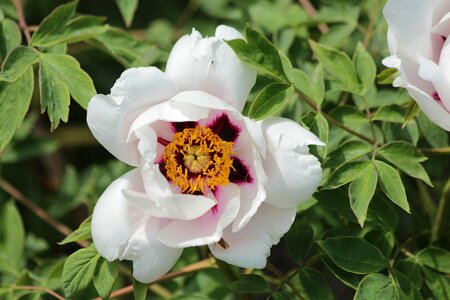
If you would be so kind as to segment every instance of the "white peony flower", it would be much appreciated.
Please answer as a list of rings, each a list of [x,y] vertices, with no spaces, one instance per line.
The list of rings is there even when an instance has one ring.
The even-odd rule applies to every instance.
[[[241,115],[241,111],[256,79],[256,72],[242,64],[223,39],[244,38],[231,27],[218,26],[214,37],[204,38],[196,31],[178,40],[170,55],[165,73],[154,67],[134,68],[125,71],[111,90],[111,95],[97,95],[90,101],[87,111],[87,122],[94,135],[104,147],[120,160],[137,168],[119,178],[108,187],[99,200],[93,213],[92,224],[93,240],[100,254],[110,261],[117,259],[133,260],[133,277],[142,282],[151,282],[170,270],[185,247],[208,245],[214,256],[231,264],[252,268],[263,268],[271,248],[291,226],[296,214],[296,206],[310,197],[318,186],[322,171],[318,160],[308,152],[308,144],[324,145],[317,137],[294,122],[283,118],[272,118],[257,122]]]
[[[394,82],[394,86],[406,88],[411,96],[430,119],[444,129],[450,131],[450,38],[450,1],[446,0],[388,0],[383,12],[389,26],[388,35],[388,43],[391,56],[384,59],[383,64],[389,67],[398,69],[401,75]]]

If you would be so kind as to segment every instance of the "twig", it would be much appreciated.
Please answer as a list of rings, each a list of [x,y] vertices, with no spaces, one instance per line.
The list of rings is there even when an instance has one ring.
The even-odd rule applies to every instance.
[[[30,290],[41,291],[51,295],[55,298],[61,300],[65,300],[65,298],[59,294],[45,287],[37,286],[10,286],[9,288],[17,290]]]
[[[367,48],[369,44],[371,37],[372,39],[373,32],[375,25],[376,15],[378,14],[378,10],[380,2],[379,0],[375,3],[371,16],[370,14],[370,19],[366,32],[364,36],[363,44],[365,48]]]
[[[169,273],[154,281],[149,284],[150,285],[171,279],[193,272],[203,269],[207,268],[216,267],[216,262],[214,258],[209,258],[198,262],[185,267],[179,270]],[[133,285],[130,285],[115,291],[111,293],[110,298],[118,297],[124,295],[129,294],[133,292]],[[94,300],[103,300],[100,297]]]
[[[450,147],[446,147],[442,148],[426,148],[420,150],[425,153],[436,154],[450,154]]]
[[[304,299],[299,292],[295,287],[290,281],[288,277],[284,274],[275,266],[269,262],[268,262],[266,266],[266,268],[276,275],[278,277],[282,279],[291,289],[296,295],[298,299],[303,300],[305,300]]]
[[[303,7],[308,15],[311,16],[315,15],[316,11],[316,10],[309,0],[299,0],[300,5]],[[324,23],[320,23],[318,26],[318,30],[319,29],[321,33],[327,33],[329,30],[328,26]]]
[[[445,214],[447,213],[450,200],[450,179],[449,179],[446,184],[443,190],[442,195],[440,199],[439,205],[436,212],[435,220],[432,226],[431,235],[431,242],[435,241],[439,238],[442,228],[444,228],[445,223],[446,219]]]
[[[20,192],[20,191],[11,184],[3,179],[0,178],[0,188],[6,192],[14,199],[24,205],[36,214],[40,218],[56,230],[63,234],[64,236],[68,236],[73,232],[70,228],[63,224],[59,222],[51,216],[43,209],[37,205]],[[85,241],[79,241],[78,244],[83,247],[87,247],[88,243]]]
[[[367,142],[371,144],[376,144],[376,141],[369,138],[355,131],[336,120],[327,114],[321,111],[319,107],[301,91],[297,89],[295,89],[296,92],[303,101],[311,107],[314,111],[318,112],[324,116],[327,120],[335,125],[340,128],[361,139],[362,140]],[[380,144],[377,145],[381,146]]]
[[[30,42],[31,38],[30,32],[24,16],[24,13],[21,1],[19,0],[13,0],[13,3],[15,7],[17,14],[19,22],[19,27],[21,28],[25,35],[26,39],[28,43]]]

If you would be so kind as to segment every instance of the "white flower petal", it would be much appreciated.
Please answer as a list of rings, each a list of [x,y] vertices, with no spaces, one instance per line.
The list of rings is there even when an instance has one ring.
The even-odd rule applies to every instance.
[[[291,120],[280,118],[271,118],[263,121],[262,126],[267,142],[269,151],[268,152],[267,159],[263,161],[265,171],[268,177],[268,181],[266,186],[267,196],[266,202],[271,204],[276,207],[280,208],[295,207],[300,203],[309,199],[315,191],[322,177],[322,171],[319,160],[309,153],[308,145],[312,144],[317,145],[323,145],[323,143],[313,134]]]
[[[110,152],[119,159],[128,164],[136,166],[139,162],[139,156],[135,143],[126,143],[128,133],[131,123],[142,110],[158,103],[169,99],[176,95],[178,91],[175,86],[167,75],[156,68],[152,67],[146,68],[134,68],[124,71],[111,90],[111,94],[107,96],[103,95],[97,95],[93,97],[89,103],[87,110],[87,121],[88,125],[96,139]]]
[[[229,225],[236,216],[239,210],[240,200],[240,189],[232,183],[220,188],[219,194],[217,197],[217,206],[202,216],[196,219],[188,221],[178,220],[173,220],[168,224],[157,234],[160,241],[170,247],[182,247],[197,246],[209,244],[216,242],[221,238],[223,229]]]
[[[439,23],[432,28],[432,32],[436,34],[438,34],[446,38],[450,35],[450,12],[447,12],[444,16],[439,22]]]
[[[243,35],[240,32],[233,28],[225,25],[220,25],[216,28],[215,33],[215,37],[219,39],[227,40],[240,39],[244,39]]]
[[[133,277],[143,283],[148,283],[158,279],[159,278],[170,270],[182,254],[183,248],[171,248],[166,246],[156,239],[156,236],[161,226],[161,221],[156,218],[151,218],[144,223],[136,230],[131,238],[128,242],[128,245],[119,259],[124,260],[133,260]]]
[[[175,44],[169,57],[166,68],[166,72],[176,83],[179,90],[184,91],[200,90],[215,96],[233,105],[237,110],[241,111],[244,106],[251,89],[255,83],[256,79],[256,71],[241,62],[229,46],[220,38],[215,37],[203,38],[195,29],[192,34],[184,36]],[[218,27],[218,33],[224,38],[237,36],[232,30],[225,27]]]
[[[265,267],[266,263],[266,258],[269,256],[272,245],[277,244],[282,236],[289,230],[295,218],[296,212],[296,208],[278,209],[264,202],[259,208],[257,212],[246,226],[234,234],[230,227],[225,229],[222,236],[223,240],[227,243],[228,247],[225,249],[217,243],[208,246],[215,257],[228,263],[245,268],[256,268],[260,269]]]
[[[182,194],[174,194],[166,180],[159,171],[159,165],[146,164],[141,168],[146,192],[139,192],[131,190],[123,190],[125,197],[131,204],[145,212],[151,216],[165,218],[184,220],[191,220],[200,217],[216,205],[216,201],[208,197],[198,195]]]
[[[108,260],[111,261],[120,257],[127,245],[128,241],[140,225],[144,222],[146,217],[145,213],[137,209],[129,204],[121,192],[124,189],[132,189],[139,190],[143,188],[140,182],[139,173],[137,170],[132,170],[114,181],[104,192],[95,206],[92,218],[92,225],[91,230],[94,243],[99,253]]]

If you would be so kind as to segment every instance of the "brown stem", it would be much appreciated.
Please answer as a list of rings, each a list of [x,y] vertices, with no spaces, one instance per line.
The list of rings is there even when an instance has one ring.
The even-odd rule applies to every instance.
[[[16,188],[11,184],[3,179],[0,178],[0,188],[9,194],[12,198],[21,203],[31,210],[35,214],[56,230],[63,234],[65,237],[72,233],[71,229],[65,225],[59,222],[51,216],[43,209],[38,206],[24,195]],[[88,245],[87,241],[79,241],[78,244],[83,247],[87,247]]]
[[[310,16],[313,16],[316,12],[316,10],[309,0],[298,0],[301,6],[305,9],[306,13]],[[327,25],[325,23],[321,23],[318,25],[318,29],[319,29],[321,33],[327,33],[329,29]]]
[[[24,33],[26,38],[28,44],[30,42],[31,38],[30,32],[24,16],[24,13],[21,1],[19,0],[13,0],[13,3],[15,7],[17,14],[19,22],[19,26]]]
[[[371,16],[370,14],[370,19],[369,24],[365,33],[363,43],[364,47],[367,48],[371,39],[373,35],[373,29],[374,31],[376,17],[378,13],[379,4],[380,4],[379,0],[377,2],[376,0],[375,6],[373,10]]]
[[[55,298],[61,300],[65,300],[65,298],[59,294],[45,287],[37,286],[12,286],[9,288],[17,290],[30,290],[41,291],[51,295]]]
[[[303,300],[304,300],[300,293],[290,281],[288,277],[284,274],[275,266],[269,262],[268,262],[266,266],[266,268],[276,275],[278,277],[283,280],[284,283],[287,284],[296,295],[298,299]]]
[[[376,144],[376,141],[369,138],[355,131],[336,120],[327,114],[321,111],[319,107],[310,99],[303,93],[299,90],[295,89],[300,98],[307,104],[315,111],[320,113],[321,114],[331,123],[357,137],[364,141],[365,141],[371,144]]]
[[[421,149],[421,151],[425,153],[438,154],[450,154],[450,147],[446,147],[442,148],[429,148]]]
[[[207,268],[216,267],[216,262],[214,258],[209,258],[187,266],[179,270],[169,273],[154,281],[150,283],[150,285],[171,279],[193,272],[203,269]],[[115,291],[111,293],[110,298],[118,297],[124,295],[129,294],[133,292],[133,285],[130,285]],[[93,300],[103,300],[100,297]]]

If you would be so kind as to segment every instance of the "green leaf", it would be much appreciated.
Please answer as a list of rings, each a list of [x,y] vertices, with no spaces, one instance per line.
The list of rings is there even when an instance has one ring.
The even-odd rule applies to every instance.
[[[264,278],[258,275],[254,274],[250,274],[246,275],[243,275],[238,278],[240,279],[229,283],[228,287],[232,290],[239,293],[270,293],[270,289],[267,283]]]
[[[79,227],[79,228],[66,237],[60,242],[57,244],[62,245],[72,242],[80,241],[84,240],[91,239],[91,216],[90,216],[82,222]]]
[[[57,73],[57,70],[54,70],[51,65],[47,64],[45,61],[41,61],[39,69],[39,82],[41,106],[41,113],[44,113],[46,109],[51,125],[51,129],[52,131],[58,127],[60,120],[67,122],[69,113],[70,95],[68,89],[61,80]]]
[[[421,250],[416,257],[417,261],[423,265],[444,273],[450,274],[450,252],[444,249],[435,247],[432,247]]]
[[[25,262],[24,259],[24,255],[25,233],[22,218],[13,201],[12,200],[7,202],[1,207],[0,214],[0,270],[17,276],[21,272]]]
[[[426,283],[429,289],[433,294],[435,298],[433,299],[450,299],[450,278],[446,275],[440,274],[424,266],[422,269],[424,273]]]
[[[327,121],[323,115],[319,113],[312,112],[308,112],[302,119],[302,121],[309,129],[312,132],[317,136],[318,136],[320,140],[326,144],[328,143],[329,133],[329,125]],[[311,150],[312,153],[315,154],[314,151],[317,151],[318,157],[325,158],[327,154],[327,146],[321,146]]]
[[[350,106],[344,105],[346,106],[339,106],[330,111],[329,115],[336,120],[345,125],[352,128],[359,125],[364,124],[369,124],[370,122],[366,115],[357,110],[355,106]]]
[[[392,272],[397,283],[400,288],[399,292],[401,300],[421,300],[423,299],[420,293],[419,288],[415,286],[413,282],[404,274],[396,270],[392,270],[394,271]]]
[[[138,40],[126,32],[119,28],[110,28],[101,34],[95,36],[86,42],[98,48],[102,51],[110,55],[120,63],[126,67],[134,67],[147,66],[152,64],[159,60],[164,54],[158,47],[147,42],[141,41]]]
[[[8,19],[4,19],[4,20],[0,22],[0,61],[6,58],[6,57],[10,51],[19,46],[21,43],[22,38],[20,30],[18,26],[15,22]]]
[[[348,194],[343,188],[335,190],[324,190],[319,193],[315,193],[314,197],[319,203],[322,206],[335,212],[339,215],[350,221],[357,223],[357,220],[355,216],[350,207],[348,199]]]
[[[331,175],[326,183],[323,187],[323,189],[334,189],[355,180],[360,177],[363,173],[363,171],[371,165],[371,161],[354,161],[345,164],[339,168]]]
[[[366,154],[367,154],[373,151],[372,145],[362,141],[350,141],[340,146],[335,150],[328,154],[328,160],[324,163],[324,167],[331,168],[335,168],[339,167],[348,162],[350,162],[359,158]]]
[[[62,277],[63,282],[63,286],[65,293],[66,297],[70,297],[78,291],[83,289],[87,287],[93,278],[95,269],[100,256],[97,251],[94,247],[89,247],[87,248],[81,249],[75,252],[68,257],[64,265]]]
[[[288,85],[274,82],[265,87],[256,98],[252,103],[248,115],[250,118],[257,119],[262,119],[273,114],[279,110],[285,105],[289,98],[293,93],[293,88]]]
[[[358,80],[354,65],[350,59],[347,54],[336,49],[322,45],[310,40],[309,42],[312,50],[314,54],[317,59],[323,66],[326,72],[334,79],[338,81],[337,89],[340,90],[352,92],[360,95],[361,86]]]
[[[134,15],[138,6],[139,0],[115,0],[116,3],[119,8],[121,14],[127,27],[131,27],[130,26],[133,20]]]
[[[119,270],[118,265],[119,265],[118,261],[110,262],[103,258],[100,258],[98,265],[95,271],[93,279],[94,281],[94,285],[99,295],[103,298],[108,298],[112,290],[115,281],[118,275]]]
[[[427,173],[423,167],[420,163],[428,159],[421,153],[421,151],[412,145],[406,142],[399,141],[387,144],[379,149],[378,151],[383,157],[396,166],[401,170],[410,176],[416,178],[423,180],[426,183],[431,186],[433,186]]]
[[[140,282],[136,280],[133,277],[133,288],[134,296],[135,300],[145,300],[147,297],[148,289],[148,285]]]
[[[29,107],[33,93],[34,85],[33,71],[30,67],[17,81],[9,83],[5,82],[0,82],[0,151],[4,149],[13,136],[15,131],[21,124]]]
[[[397,105],[388,105],[384,106],[381,106],[375,113],[372,119],[375,120],[390,122],[399,123],[403,123],[405,119],[404,114],[405,116],[405,112],[404,109]]]
[[[306,299],[317,300],[315,299],[326,300],[332,300],[333,296],[329,286],[327,282],[321,273],[313,269],[309,268],[301,268],[299,272],[300,283],[304,294]]]
[[[32,46],[43,47],[48,47],[64,43],[70,43],[82,41],[102,33],[106,31],[108,27],[103,25],[104,19],[105,18],[93,16],[78,16],[74,17],[76,8],[78,1],[76,0],[60,6],[59,6],[48,15],[41,23],[36,31],[32,36],[30,43]]]
[[[373,84],[375,80],[376,74],[376,66],[374,61],[372,57],[368,51],[364,47],[359,41],[353,58],[353,62],[361,85],[361,89],[360,94],[362,95],[366,94],[368,90]]]
[[[394,168],[383,162],[375,160],[374,162],[376,167],[379,178],[379,182],[381,187],[384,192],[392,201],[403,209],[407,212],[410,213],[409,203],[408,203],[404,186],[399,174]]]
[[[227,42],[241,60],[253,66],[263,74],[271,77],[276,80],[287,84],[289,81],[284,72],[283,65],[278,50],[265,36],[248,26],[246,28],[246,38],[247,42],[241,39],[232,40]]]
[[[77,60],[71,56],[63,54],[41,54],[41,64],[44,63],[48,69],[50,69],[53,76],[60,79],[68,90],[75,101],[82,107],[86,109],[89,101],[96,93],[96,91],[92,80],[86,72],[82,70]]]
[[[400,296],[398,287],[393,279],[381,274],[369,274],[363,278],[359,285],[355,295],[354,300],[398,300]]]
[[[364,274],[377,272],[388,266],[388,261],[382,254],[378,248],[361,238],[353,237],[340,237],[336,238],[330,238],[317,242],[321,248],[330,258],[334,263],[346,271],[358,274]]]
[[[294,69],[293,71],[295,88],[303,93],[317,104],[320,106],[323,101],[324,97],[325,89],[323,75],[323,66],[319,63],[315,69],[311,77],[310,77],[303,71],[299,69]]]
[[[302,264],[308,251],[311,246],[313,242],[314,236],[314,231],[310,223],[306,219],[301,221],[296,221],[286,235],[286,242],[287,248],[292,258],[300,265]]]
[[[19,46],[12,51],[7,57],[2,65],[2,69],[0,75],[0,81],[4,81],[11,82],[15,81],[26,72],[29,68],[31,66],[39,60],[39,52],[31,48],[23,46]]]
[[[409,104],[405,113],[405,115],[404,120],[402,124],[402,128],[406,127],[413,118],[417,116],[420,111],[420,109],[417,103],[413,100],[409,103]]]
[[[393,68],[387,68],[383,70],[376,76],[377,82],[378,84],[383,85],[392,85],[393,82],[400,74],[397,69]]]
[[[373,164],[371,164],[361,172],[361,176],[352,182],[349,187],[349,193],[350,205],[361,227],[363,227],[366,219],[367,213],[368,208],[371,201],[375,192],[377,184],[377,173]]]
[[[428,142],[432,146],[436,148],[445,147],[449,147],[449,140],[447,132],[432,122],[426,117],[424,113],[420,113],[417,118],[418,124],[423,136]]]
[[[417,262],[415,258],[406,258],[408,259],[403,259],[398,261],[395,266],[395,268],[407,276],[413,283],[417,288],[421,288],[423,283],[423,278],[421,270],[421,267]]]
[[[374,245],[382,252],[385,257],[390,257],[392,251],[395,244],[395,238],[393,232],[388,230],[380,230],[376,229],[378,230],[373,230],[367,233],[364,237],[369,242]]]
[[[334,275],[337,278],[343,283],[347,286],[355,290],[356,290],[359,283],[359,280],[358,275],[343,270],[334,263],[327,257],[323,255],[321,256],[322,260],[327,267]]]

